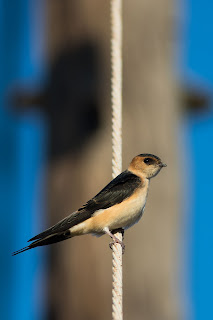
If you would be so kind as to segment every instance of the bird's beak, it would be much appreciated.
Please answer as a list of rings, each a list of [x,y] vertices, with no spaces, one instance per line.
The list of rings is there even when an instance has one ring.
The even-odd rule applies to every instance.
[[[162,163],[161,162],[160,167],[166,167],[168,166],[164,163]]]

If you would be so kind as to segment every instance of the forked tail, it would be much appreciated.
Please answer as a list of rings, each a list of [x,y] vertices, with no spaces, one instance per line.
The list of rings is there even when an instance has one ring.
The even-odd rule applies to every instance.
[[[41,246],[47,245],[59,242],[67,239],[71,237],[69,230],[65,232],[60,234],[55,234],[45,237],[42,239],[37,240],[33,242],[27,246],[23,248],[12,253],[13,257],[14,256],[18,254],[36,247]]]

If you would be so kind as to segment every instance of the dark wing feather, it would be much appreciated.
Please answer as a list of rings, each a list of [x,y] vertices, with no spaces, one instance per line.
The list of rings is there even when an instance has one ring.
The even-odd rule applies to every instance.
[[[94,197],[90,200],[82,207],[79,210],[72,213],[67,217],[60,221],[56,224],[43,232],[32,238],[28,241],[32,241],[42,239],[45,237],[56,234],[61,233],[78,224],[88,219],[92,216],[95,211],[108,208],[116,204],[121,203],[125,199],[131,196],[137,187],[138,188],[141,183],[140,178],[132,173],[130,171],[126,170],[119,175],[114,179]]]
[[[85,210],[91,214],[91,215],[96,211],[101,209],[105,209],[122,202],[124,200],[131,196],[134,192],[141,184],[141,180],[139,177],[127,170],[118,175],[115,179],[114,179],[94,197],[90,200],[82,207],[77,211],[81,211],[80,212]]]
[[[28,240],[28,242],[43,238],[48,236],[51,235],[66,231],[66,230],[79,223],[91,217],[92,216],[88,213],[86,211],[79,214],[79,213],[80,212],[76,211],[72,213],[71,214],[60,221],[53,226],[49,228],[32,238]]]

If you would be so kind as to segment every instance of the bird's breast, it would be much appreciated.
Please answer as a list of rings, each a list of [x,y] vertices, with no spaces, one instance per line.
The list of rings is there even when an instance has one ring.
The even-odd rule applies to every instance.
[[[148,189],[148,181],[146,186],[139,188],[128,198],[122,202],[104,210],[100,210],[97,215],[92,218],[92,228],[94,231],[101,232],[106,226],[111,230],[119,228],[127,229],[137,222],[142,216],[146,202],[147,195]]]

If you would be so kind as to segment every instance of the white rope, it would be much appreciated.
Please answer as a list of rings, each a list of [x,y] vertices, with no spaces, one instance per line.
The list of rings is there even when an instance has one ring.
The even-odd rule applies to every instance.
[[[112,75],[111,81],[112,99],[112,177],[115,178],[122,170],[122,140],[121,136],[122,124],[122,0],[111,0],[111,53]],[[123,297],[122,274],[122,248],[120,244],[117,243],[112,245],[112,320],[123,320]],[[118,232],[114,235],[121,241],[123,237],[121,232]]]

